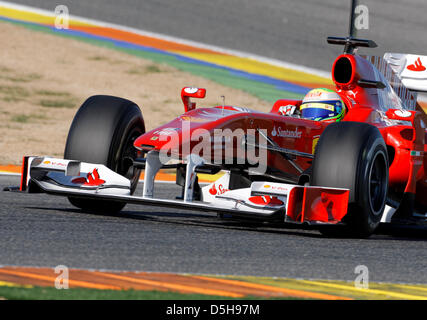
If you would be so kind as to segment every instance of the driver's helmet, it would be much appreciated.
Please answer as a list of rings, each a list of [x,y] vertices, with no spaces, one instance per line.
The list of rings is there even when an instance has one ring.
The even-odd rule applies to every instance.
[[[329,89],[323,88],[317,88],[308,92],[304,98],[300,107],[301,114],[302,118],[318,121],[339,122],[344,116],[346,111],[346,107],[338,94],[334,91]]]

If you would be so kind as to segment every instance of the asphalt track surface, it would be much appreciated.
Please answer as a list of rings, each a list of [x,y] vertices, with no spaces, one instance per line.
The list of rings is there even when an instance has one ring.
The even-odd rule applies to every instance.
[[[417,283],[427,283],[427,233],[413,232],[397,235],[383,232],[368,239],[334,239],[322,237],[317,230],[289,228],[259,224],[219,220],[214,213],[186,211],[134,205],[127,205],[120,215],[99,215],[84,213],[72,207],[65,198],[41,194],[24,194],[0,191],[0,265],[9,265],[54,267],[58,265],[65,265],[71,268],[167,272],[205,274],[218,274],[270,276],[297,278],[338,279],[355,281],[355,267],[362,264],[368,267],[370,281]],[[157,188],[160,198],[179,191],[174,184],[162,184]],[[19,184],[19,176],[0,176],[0,188]]]
[[[15,0],[15,3],[28,5],[53,11],[58,4],[67,5],[71,14],[146,30],[222,47],[246,52],[318,69],[329,71],[336,55],[342,52],[341,47],[327,45],[326,36],[346,36],[348,32],[348,23],[350,0],[232,0],[143,0]],[[379,45],[378,49],[362,52],[379,55],[385,52],[396,52],[426,54],[427,42],[425,35],[427,20],[427,0],[417,0],[393,1],[387,0],[364,0],[359,2],[369,8],[369,29],[360,31],[358,37],[374,39]]]

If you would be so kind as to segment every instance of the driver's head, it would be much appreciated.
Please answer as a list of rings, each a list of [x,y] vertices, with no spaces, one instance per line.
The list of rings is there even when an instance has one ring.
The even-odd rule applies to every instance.
[[[300,107],[302,117],[307,119],[319,121],[338,122],[344,117],[346,110],[345,106],[339,95],[334,91],[329,89],[323,88],[318,88],[312,90],[308,92],[304,98]]]

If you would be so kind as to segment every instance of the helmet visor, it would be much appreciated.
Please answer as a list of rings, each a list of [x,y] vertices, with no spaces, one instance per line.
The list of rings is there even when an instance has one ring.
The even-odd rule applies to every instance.
[[[342,106],[341,102],[337,101],[326,101],[321,103],[311,102],[306,103],[302,104],[300,108],[302,117],[306,119],[319,121],[321,120],[332,119],[340,115],[342,111]]]

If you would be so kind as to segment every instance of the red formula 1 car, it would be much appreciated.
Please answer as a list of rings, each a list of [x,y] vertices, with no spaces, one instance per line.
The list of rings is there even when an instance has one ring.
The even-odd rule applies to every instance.
[[[143,118],[139,107],[130,101],[112,96],[94,96],[85,101],[77,113],[70,128],[63,159],[44,157],[24,157],[20,190],[66,196],[72,204],[85,210],[107,211],[119,211],[128,203],[212,211],[234,217],[320,225],[321,231],[328,234],[342,234],[365,237],[373,233],[380,222],[422,222],[426,221],[427,201],[427,146],[426,115],[416,101],[416,94],[403,85],[406,81],[410,88],[420,89],[427,88],[422,77],[411,76],[419,73],[427,59],[407,55],[387,54],[384,58],[359,56],[354,53],[354,47],[373,47],[375,42],[359,39],[330,37],[327,42],[345,45],[345,53],[337,57],[332,67],[332,78],[336,86],[335,90],[345,104],[347,111],[341,122],[332,123],[310,120],[295,116],[286,116],[279,112],[282,106],[292,105],[298,108],[302,101],[279,99],[268,113],[225,105],[198,109],[191,98],[204,98],[206,89],[183,87],[182,96],[185,113],[159,128],[146,132]],[[176,183],[182,187],[182,194],[166,199],[156,198],[154,194],[155,177],[160,168],[176,168]],[[198,181],[198,173],[215,174],[220,171],[224,173],[216,182],[201,187]],[[134,194],[142,169],[144,173],[143,194]]]

